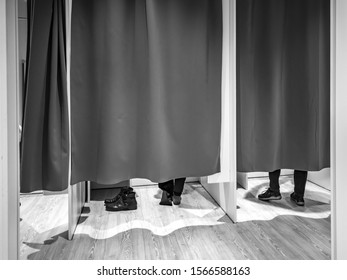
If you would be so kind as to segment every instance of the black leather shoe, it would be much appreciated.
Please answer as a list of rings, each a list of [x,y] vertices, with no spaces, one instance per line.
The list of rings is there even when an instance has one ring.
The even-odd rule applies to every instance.
[[[163,190],[161,200],[159,204],[162,205],[168,206],[172,206],[172,195],[166,191]]]
[[[300,195],[294,192],[290,195],[291,200],[294,202],[299,206],[304,206],[305,202],[304,201],[303,195]]]
[[[117,200],[111,203],[106,203],[103,205],[108,206],[113,206],[111,205],[116,204],[121,200],[123,200],[125,203],[125,201],[129,204],[135,201],[137,204],[136,200],[136,196],[135,192],[130,192],[132,193],[127,193],[120,196],[119,197]]]
[[[136,197],[131,198],[123,196],[122,196],[115,202],[106,204],[106,211],[121,211],[132,210],[136,210],[137,208],[137,202],[135,198]]]
[[[126,194],[129,194],[134,193],[135,195],[135,192],[134,192],[132,187],[124,187],[126,188],[121,188],[120,192],[114,197],[109,199],[105,199],[104,202],[106,204],[113,203],[117,201],[120,197]]]
[[[280,200],[282,197],[280,193],[281,192],[278,192],[274,191],[269,188],[265,191],[265,192],[259,195],[258,194],[258,199],[264,201],[276,200]]]

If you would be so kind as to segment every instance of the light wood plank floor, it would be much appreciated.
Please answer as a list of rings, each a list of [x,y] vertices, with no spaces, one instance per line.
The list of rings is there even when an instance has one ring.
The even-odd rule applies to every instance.
[[[20,212],[20,259],[30,259],[30,255],[36,253],[42,246],[55,242],[55,236],[61,236],[67,240],[68,218],[68,194],[50,195],[34,194],[36,195],[25,195],[20,198],[21,203]],[[42,259],[45,259],[45,256],[41,256]]]
[[[289,215],[293,215],[301,217],[320,219],[330,217],[330,191],[320,187],[310,182],[307,181],[305,193],[305,207],[301,207],[291,202],[290,195],[293,191],[293,176],[280,176],[280,191],[283,199],[277,201],[265,202],[258,200],[257,196],[268,188],[269,184],[269,179],[265,177],[259,178],[254,178],[249,180],[249,189],[245,191],[242,187],[238,189],[238,204],[239,208],[238,213],[238,221],[241,222],[253,220],[270,220],[278,216]]]
[[[274,203],[259,202],[255,196],[267,184],[265,179],[252,179],[251,188],[247,191],[239,188],[238,211],[240,222],[234,224],[226,215],[200,184],[188,183],[185,188],[182,203],[179,207],[158,206],[161,194],[156,186],[136,187],[138,209],[133,211],[115,212],[105,212],[103,204],[104,198],[113,196],[117,190],[97,190],[92,192],[92,200],[85,208],[72,242],[67,240],[67,201],[60,197],[61,208],[52,202],[42,206],[38,206],[45,197],[33,198],[22,198],[21,224],[22,238],[21,254],[23,259],[190,259],[330,259],[330,215],[329,192],[322,192],[319,187],[309,183],[308,192],[307,207],[299,209],[288,200],[291,183],[290,178],[282,178],[283,190],[283,199]],[[56,205],[55,210],[51,209]]]

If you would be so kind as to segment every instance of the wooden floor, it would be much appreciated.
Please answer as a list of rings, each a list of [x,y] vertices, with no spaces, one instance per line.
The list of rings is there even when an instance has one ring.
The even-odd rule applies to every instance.
[[[39,194],[35,195],[29,195],[21,196],[20,201],[21,201],[20,214],[20,259],[31,259],[30,255],[34,254],[41,249],[41,247],[51,243],[54,244],[56,236],[62,236],[63,238],[67,238],[68,221],[68,198],[67,194],[51,195],[46,195]],[[50,259],[50,256],[45,256],[41,255],[41,259]]]
[[[288,198],[293,185],[289,176],[281,179],[283,199],[275,202],[265,203],[256,199],[256,195],[265,187],[266,179],[251,179],[249,190],[238,189],[239,222],[235,224],[226,215],[200,184],[190,183],[186,185],[182,203],[179,207],[158,206],[161,194],[156,186],[136,187],[138,209],[133,211],[115,212],[105,212],[103,204],[104,198],[114,196],[115,190],[98,190],[92,192],[92,200],[85,208],[72,241],[67,240],[67,200],[66,195],[53,196],[25,197],[21,198],[21,223],[22,239],[21,254],[22,259],[191,259],[330,259],[330,210],[329,193],[312,184],[307,185],[307,207],[303,208],[293,205]]]
[[[278,216],[293,215],[300,217],[303,217],[317,219],[328,218],[330,215],[330,193],[329,191],[310,182],[307,181],[305,193],[305,207],[301,207],[291,202],[290,195],[293,191],[293,180],[292,176],[280,176],[280,191],[282,196],[282,200],[268,202],[264,202],[257,199],[257,195],[267,189],[269,184],[268,178],[255,178],[249,180],[249,190],[245,190],[241,188],[238,189],[238,204],[239,208],[238,213],[238,222],[243,222],[253,220],[270,220]]]

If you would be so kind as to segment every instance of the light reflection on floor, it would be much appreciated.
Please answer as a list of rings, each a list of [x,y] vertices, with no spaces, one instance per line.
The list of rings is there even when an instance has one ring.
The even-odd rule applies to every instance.
[[[330,259],[330,220],[323,218],[330,213],[329,192],[309,183],[307,187],[306,207],[298,207],[290,201],[289,196],[292,190],[291,178],[281,178],[283,200],[269,203],[258,201],[257,194],[267,187],[268,182],[267,178],[251,181],[249,190],[238,189],[239,196],[238,203],[240,208],[238,211],[239,223],[234,224],[203,188],[198,184],[187,184],[181,205],[169,207],[159,205],[161,192],[156,186],[136,188],[139,209],[133,211],[113,212],[106,212],[103,203],[106,194],[101,191],[96,191],[91,201],[85,208],[72,241],[67,240],[67,207],[66,198],[57,196],[31,198],[22,202],[21,226],[28,228],[26,232],[22,232],[21,259],[28,259]]]
[[[318,219],[329,217],[331,213],[330,208],[330,191],[322,188],[308,181],[306,186],[305,197],[305,207],[298,206],[290,200],[290,195],[293,191],[293,181],[292,176],[281,176],[280,181],[282,199],[277,201],[264,202],[257,199],[258,195],[268,188],[269,182],[268,177],[248,179],[249,189],[245,190],[241,188],[238,189],[238,203],[239,209],[237,214],[238,216],[238,222],[244,222],[254,220],[271,220],[278,216],[287,215],[292,215],[309,218]]]
[[[133,229],[146,229],[159,236],[164,236],[182,228],[189,226],[211,226],[223,224],[220,220],[225,214],[223,210],[211,199],[200,185],[196,186],[186,185],[182,198],[182,204],[179,206],[163,206],[159,205],[161,191],[155,186],[139,187],[135,189],[137,194],[138,208],[137,210],[117,212],[105,212],[103,205],[103,201],[92,201],[89,203],[90,213],[83,215],[88,218],[76,228],[76,234],[86,234],[95,239],[106,239],[126,231]],[[98,216],[98,223],[94,223],[94,219],[88,219],[91,213]],[[103,226],[99,228],[101,223]]]

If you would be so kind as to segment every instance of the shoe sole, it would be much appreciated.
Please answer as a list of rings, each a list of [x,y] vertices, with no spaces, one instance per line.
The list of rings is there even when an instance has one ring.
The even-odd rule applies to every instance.
[[[296,205],[300,206],[304,206],[306,204],[303,202],[297,202],[295,199],[291,198],[291,202],[292,200]]]
[[[280,195],[279,197],[275,197],[265,198],[260,198],[258,197],[259,200],[264,201],[279,200],[283,199],[282,198]]]
[[[172,206],[172,203],[168,202],[160,202],[159,205],[166,206]]]
[[[121,209],[114,208],[110,208],[106,206],[106,211],[116,212],[119,211],[124,211],[135,210],[137,209],[137,205],[136,207],[132,207]]]
[[[116,202],[117,202],[118,198],[117,200],[111,201],[106,201],[108,202],[104,201],[104,206],[107,206],[108,204],[112,204]],[[130,200],[135,200],[136,202],[136,198],[134,197],[132,198],[127,198]]]
[[[181,203],[181,199],[173,199],[172,201],[174,205],[180,205]]]

